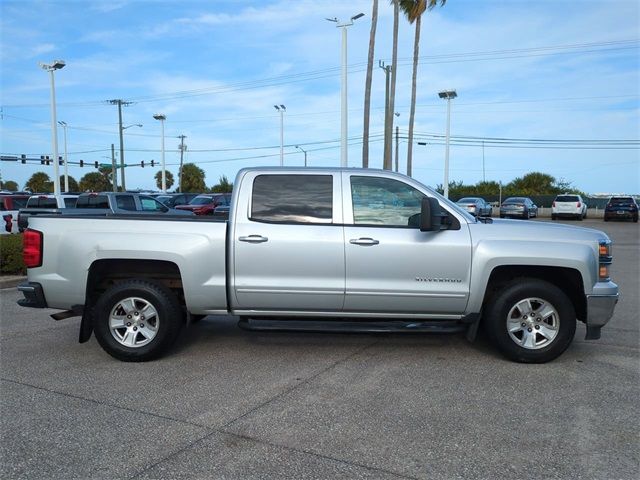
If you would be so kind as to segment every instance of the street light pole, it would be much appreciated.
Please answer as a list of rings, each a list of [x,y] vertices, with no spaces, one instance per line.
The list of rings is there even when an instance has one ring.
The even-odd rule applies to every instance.
[[[345,22],[341,22],[336,18],[331,19],[327,18],[328,21],[335,22],[337,28],[342,28],[341,66],[341,141],[341,167],[348,167],[348,145],[347,141],[348,133],[347,82],[347,27],[353,25],[354,21],[364,16],[364,13],[360,13],[351,17],[349,21]]]
[[[164,131],[164,121],[166,120],[166,116],[163,114],[154,114],[153,118],[161,122],[161,134],[162,138],[161,143],[161,163],[162,169],[161,180],[162,192],[166,194],[166,180],[165,157],[165,147],[164,142],[165,138]]]
[[[446,138],[445,157],[444,180],[444,194],[445,198],[448,198],[449,192],[449,155],[450,133],[450,111],[451,99],[456,98],[457,94],[455,90],[448,90],[439,92],[439,97],[443,99],[447,98],[447,115]]]
[[[57,121],[63,127],[64,135],[64,175],[65,189],[65,193],[69,192],[68,170],[68,166],[67,137],[67,123],[64,121]]]
[[[300,147],[300,146],[297,145],[294,147],[300,150],[304,153],[304,166],[307,167],[307,151]]]
[[[284,166],[284,126],[283,119],[285,110],[286,112],[286,107],[281,104],[279,105],[274,105],[274,107],[280,114],[280,166]]]
[[[65,62],[62,60],[55,60],[52,64],[47,64],[40,62],[40,67],[50,73],[51,97],[51,114],[52,136],[52,144],[54,164],[54,195],[59,198],[60,195],[60,186],[59,169],[58,148],[56,112],[55,87],[54,74],[55,70],[61,69],[65,66]]]

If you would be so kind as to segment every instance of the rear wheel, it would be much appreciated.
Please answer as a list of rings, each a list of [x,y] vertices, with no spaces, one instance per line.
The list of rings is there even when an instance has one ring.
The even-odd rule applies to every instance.
[[[552,214],[551,217],[552,220],[556,220],[557,218],[558,217],[554,214]]]
[[[98,300],[94,309],[94,330],[97,340],[105,351],[115,358],[124,361],[147,361],[158,357],[164,353],[176,339],[184,322],[183,313],[177,298],[173,292],[162,284],[142,279],[133,279],[116,284],[103,293]]]
[[[527,278],[519,278],[507,284],[488,302],[483,321],[487,333],[496,347],[509,359],[524,363],[542,363],[550,361],[562,354],[571,343],[575,334],[576,324],[575,310],[567,295],[554,285],[542,280]]]

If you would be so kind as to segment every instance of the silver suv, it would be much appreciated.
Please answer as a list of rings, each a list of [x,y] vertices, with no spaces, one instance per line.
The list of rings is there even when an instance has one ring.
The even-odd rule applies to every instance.
[[[558,195],[552,204],[552,220],[555,220],[560,217],[568,217],[575,218],[579,220],[582,220],[587,217],[587,205],[581,196],[576,194],[561,194],[563,195]]]

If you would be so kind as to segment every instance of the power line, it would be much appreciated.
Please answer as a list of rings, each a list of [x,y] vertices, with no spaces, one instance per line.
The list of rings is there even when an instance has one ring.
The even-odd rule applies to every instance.
[[[638,49],[639,39],[622,40],[575,44],[554,45],[517,49],[511,49],[452,53],[419,57],[425,64],[454,63],[473,61],[497,60],[565,54],[602,53],[619,50]],[[317,70],[244,81],[195,89],[170,92],[164,94],[133,97],[136,102],[150,102],[162,100],[174,100],[196,96],[224,93],[242,90],[273,86],[322,79],[340,74],[340,67],[329,67]],[[60,106],[97,106],[104,103],[101,101],[86,101],[80,102],[59,103]],[[23,104],[3,105],[2,108],[48,107],[50,104]],[[349,64],[349,71],[353,73],[364,71],[365,62]],[[413,59],[406,58],[399,61],[398,66],[404,62],[408,65]],[[565,52],[557,50],[570,50]]]

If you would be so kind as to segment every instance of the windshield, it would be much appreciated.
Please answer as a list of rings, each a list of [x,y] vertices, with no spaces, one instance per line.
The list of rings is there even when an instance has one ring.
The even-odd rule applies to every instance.
[[[556,198],[556,202],[578,202],[579,200],[578,196],[572,195],[561,195]]]
[[[513,204],[524,203],[526,199],[517,197],[518,198],[510,198],[504,201],[504,204]]]

